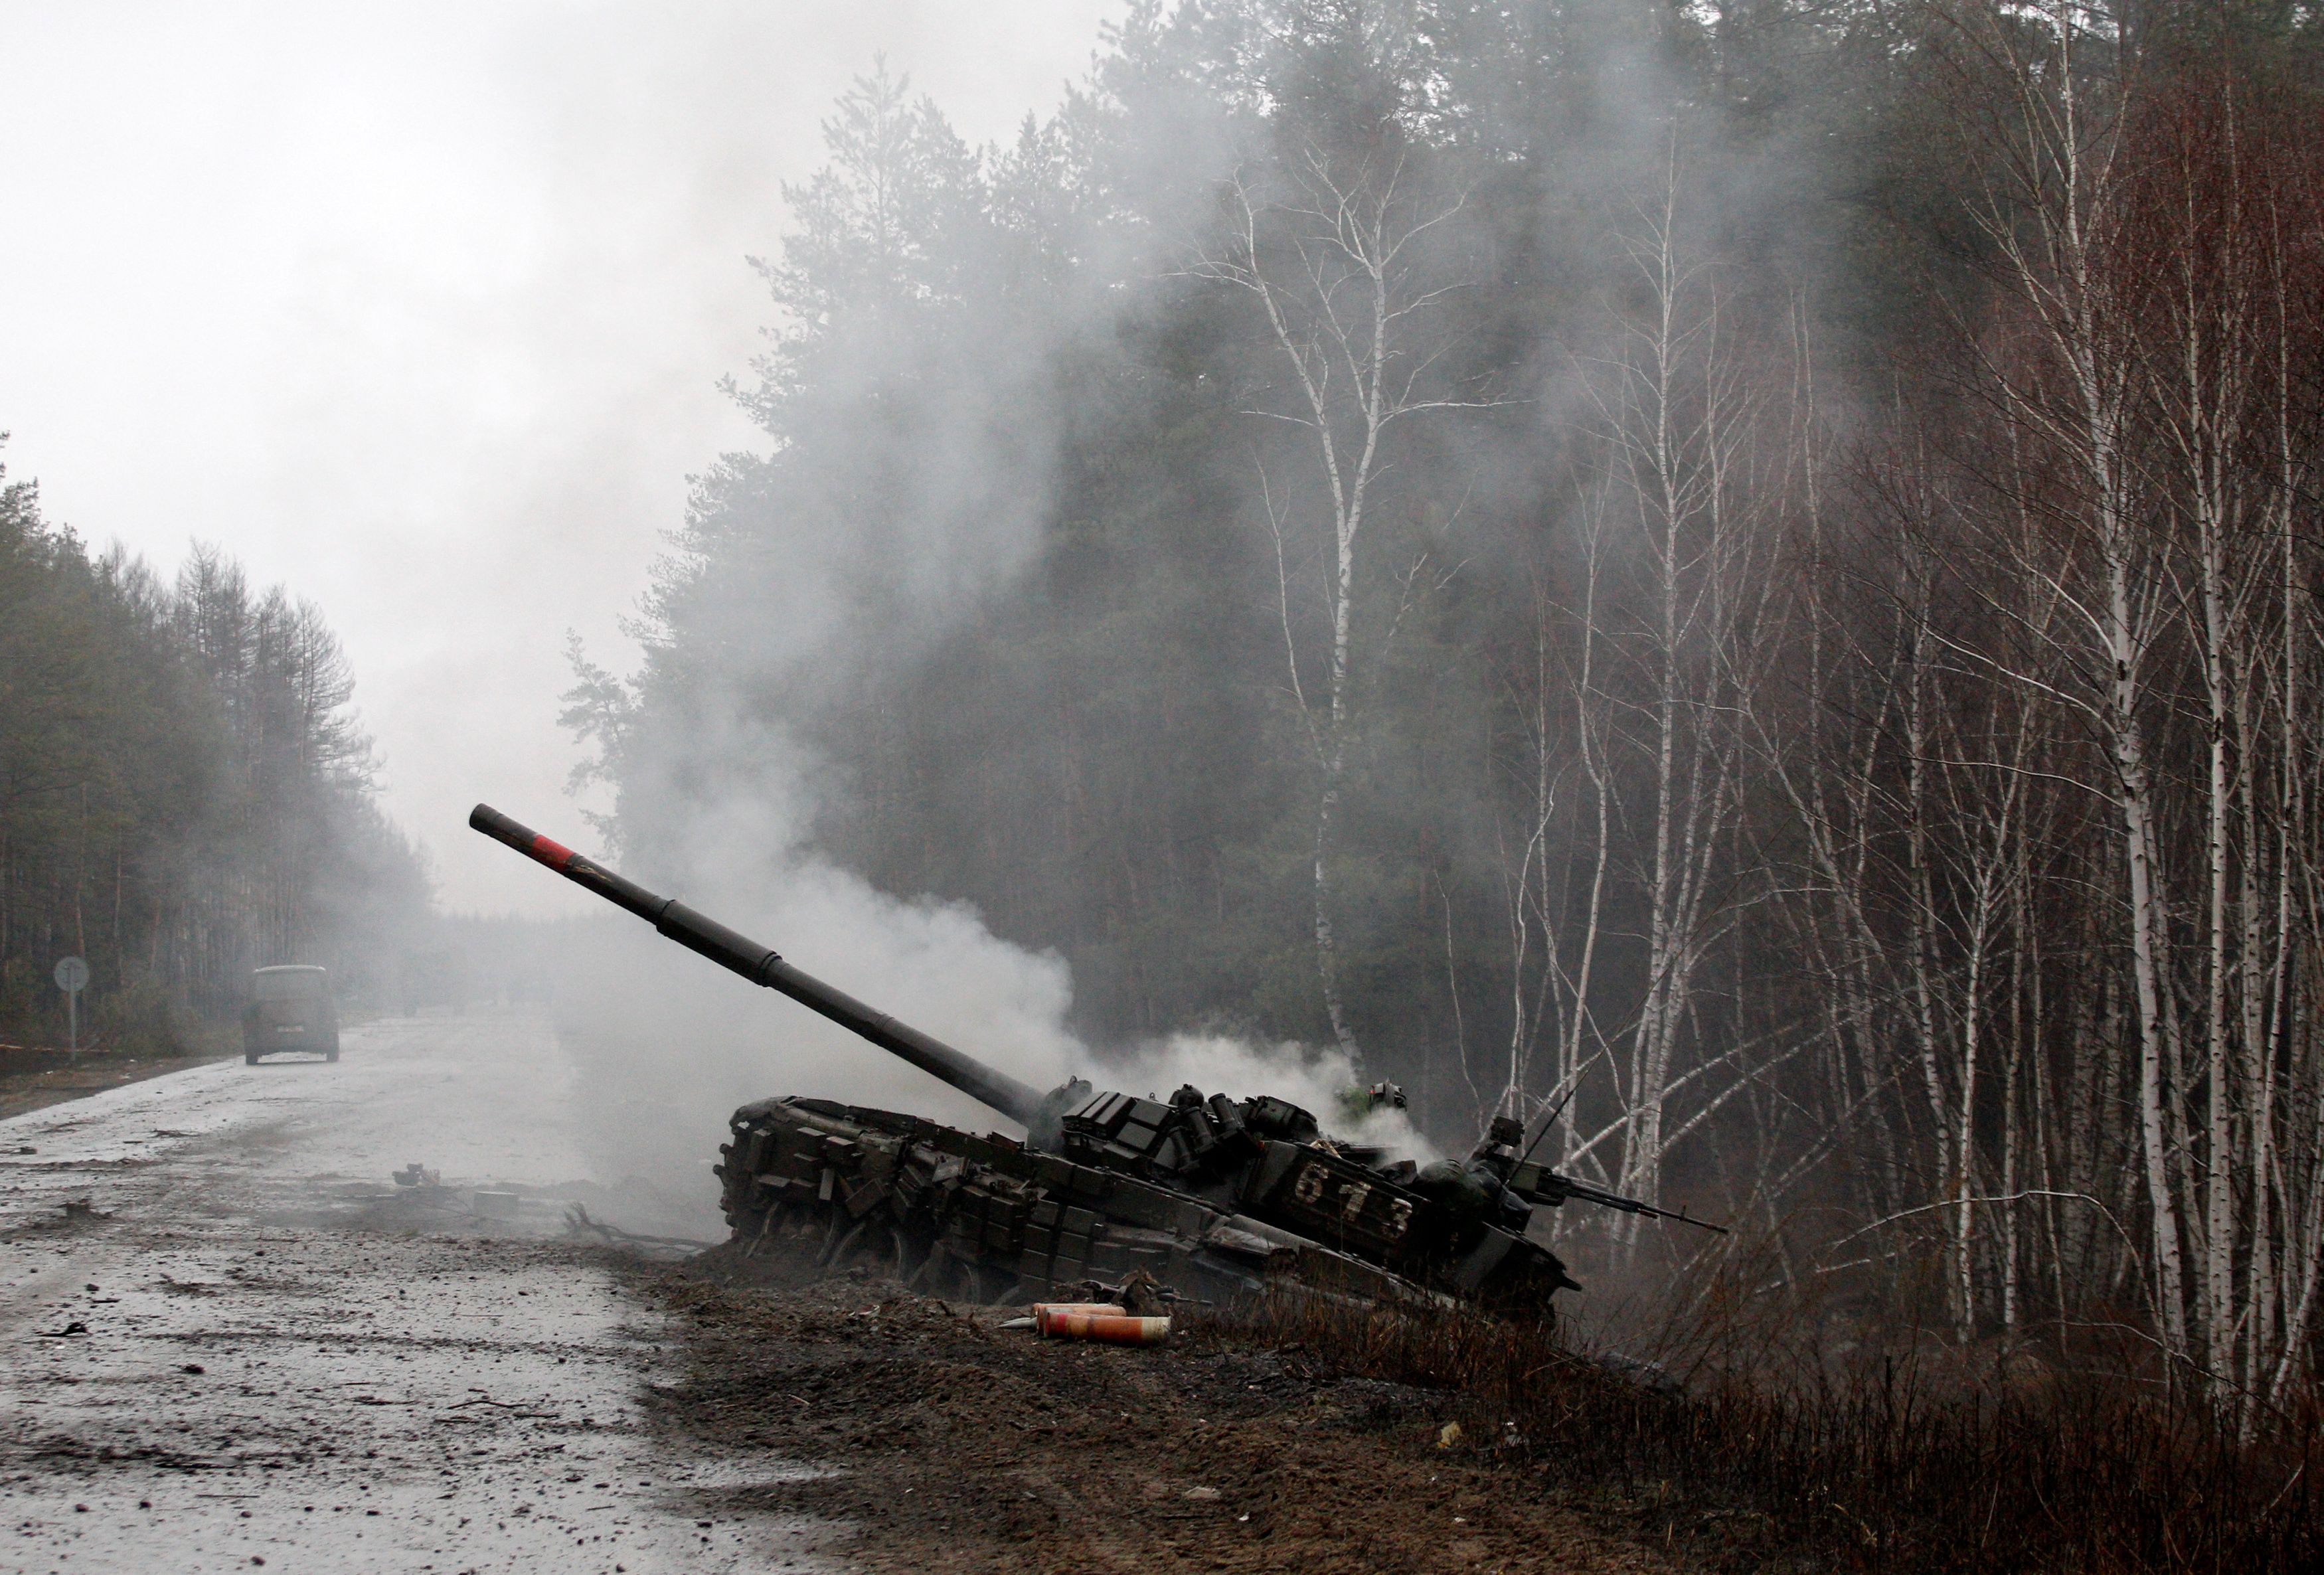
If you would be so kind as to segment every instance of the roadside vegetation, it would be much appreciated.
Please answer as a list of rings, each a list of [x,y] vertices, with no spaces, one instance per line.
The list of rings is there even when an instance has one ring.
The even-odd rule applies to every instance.
[[[2092,1330],[2062,1353],[1990,1343],[1963,1349],[1941,1330],[1813,1304],[1729,1270],[1676,1305],[1621,1310],[1622,1345],[1458,1312],[1384,1313],[1306,1298],[1275,1301],[1193,1319],[1201,1333],[1296,1355],[1316,1371],[1450,1391],[1462,1425],[1441,1447],[1495,1456],[1533,1492],[1585,1506],[1624,1533],[1724,1570],[1853,1569],[1896,1573],[2080,1571],[2085,1575],[2199,1570],[2292,1575],[2324,1560],[2324,1503],[2314,1479],[2324,1460],[2324,1416],[2310,1398],[2243,1434],[2205,1391],[2119,1331]]]

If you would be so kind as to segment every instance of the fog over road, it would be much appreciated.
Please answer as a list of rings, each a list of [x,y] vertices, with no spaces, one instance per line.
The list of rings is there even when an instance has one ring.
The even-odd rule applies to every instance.
[[[388,1020],[347,1029],[342,1062],[208,1065],[0,1122],[0,1500],[6,1512],[0,1570],[613,1570],[814,1569],[828,1526],[702,1508],[696,1495],[796,1474],[778,1460],[678,1458],[647,1436],[638,1400],[667,1351],[659,1316],[626,1300],[602,1254],[563,1239],[566,1200],[604,1204],[572,1139],[572,1069],[545,1018],[508,1015]],[[412,1161],[439,1171],[440,1189],[397,1188],[390,1174]],[[473,1212],[478,1185],[517,1196],[514,1219]]]

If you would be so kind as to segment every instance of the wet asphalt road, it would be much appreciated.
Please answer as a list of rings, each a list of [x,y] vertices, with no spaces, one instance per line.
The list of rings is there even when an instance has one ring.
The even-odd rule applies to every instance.
[[[341,1062],[207,1065],[0,1122],[0,1571],[714,1571],[833,1568],[814,1552],[832,1528],[701,1506],[789,1470],[779,1460],[678,1459],[643,1430],[638,1398],[669,1359],[663,1329],[626,1299],[597,1253],[564,1240],[564,1198],[591,1178],[571,1139],[572,1072],[544,1019],[503,1015],[387,1020],[348,1029]],[[518,1193],[514,1218],[476,1215],[477,1187]],[[440,1188],[396,1188],[390,1174],[413,1161],[440,1172]]]

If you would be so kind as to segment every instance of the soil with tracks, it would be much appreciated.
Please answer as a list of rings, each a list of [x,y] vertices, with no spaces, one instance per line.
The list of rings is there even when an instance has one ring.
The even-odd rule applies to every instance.
[[[1127,1349],[1047,1340],[998,1326],[1022,1309],[970,1306],[913,1294],[860,1271],[824,1279],[801,1267],[750,1264],[724,1248],[678,1270],[638,1269],[633,1290],[677,1314],[686,1354],[676,1382],[657,1389],[648,1407],[674,1446],[733,1458],[764,1452],[825,1467],[823,1473],[735,1491],[731,1511],[803,1515],[852,1524],[855,1537],[831,1551],[868,1570],[987,1571],[1661,1571],[1686,1567],[1677,1556],[1637,1543],[1600,1515],[1545,1491],[1514,1449],[1450,1395],[1319,1372],[1296,1350],[1247,1349],[1197,1333],[1163,1349]],[[1443,1427],[1458,1420],[1462,1441],[1446,1446]]]

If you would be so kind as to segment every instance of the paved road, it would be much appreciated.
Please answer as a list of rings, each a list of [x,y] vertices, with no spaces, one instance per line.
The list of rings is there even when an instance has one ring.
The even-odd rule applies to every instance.
[[[566,1199],[605,1206],[572,1141],[573,1071],[544,1019],[513,1016],[390,1020],[349,1029],[340,1063],[215,1064],[0,1122],[0,1570],[363,1571],[748,1570],[829,1567],[813,1552],[829,1527],[702,1510],[698,1496],[781,1477],[780,1462],[681,1460],[643,1430],[637,1398],[666,1355],[659,1324],[623,1296],[602,1259],[561,1239]],[[518,1195],[514,1219],[473,1214],[478,1184]],[[414,1160],[441,1172],[441,1188],[397,1189],[390,1173]]]

